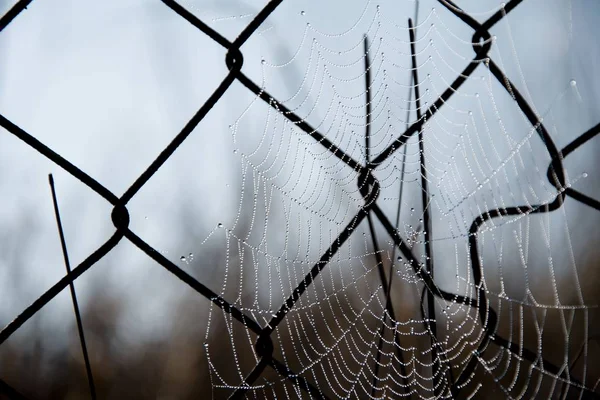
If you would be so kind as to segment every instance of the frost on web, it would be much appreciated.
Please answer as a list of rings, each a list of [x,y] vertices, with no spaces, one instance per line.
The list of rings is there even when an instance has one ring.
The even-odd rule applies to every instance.
[[[588,176],[580,165],[569,171],[566,157],[597,134],[599,126],[576,121],[587,112],[577,80],[556,76],[546,92],[529,83],[531,56],[522,52],[523,31],[510,24],[511,13],[520,24],[542,4],[532,1],[459,6],[450,2],[379,2],[282,6],[257,38],[264,53],[247,55],[237,83],[246,105],[229,127],[235,153],[241,163],[239,214],[252,213],[249,224],[239,219],[222,227],[229,254],[221,293],[261,328],[254,330],[213,306],[210,321],[223,320],[219,328],[207,326],[206,351],[215,396],[338,398],[596,398],[598,371],[591,366],[593,287],[581,281],[594,265],[581,265],[575,254],[573,217],[597,218],[598,201],[579,192]],[[227,350],[212,351],[210,340],[224,328],[231,340]],[[572,27],[567,23],[558,35],[572,36]],[[557,11],[568,23],[570,8]]]

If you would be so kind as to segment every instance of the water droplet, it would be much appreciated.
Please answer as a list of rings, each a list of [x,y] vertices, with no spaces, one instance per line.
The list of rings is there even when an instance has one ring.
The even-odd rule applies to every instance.
[[[237,149],[234,149],[233,152],[235,154],[237,154]]]
[[[181,260],[179,261],[186,262],[186,257],[185,256],[181,256],[180,259]]]
[[[576,87],[577,83],[575,79],[571,79],[570,82],[570,86],[572,87]]]
[[[222,223],[218,223],[217,226],[219,228],[223,228],[223,224]]]
[[[144,219],[147,220],[148,220],[148,216],[145,216]]]
[[[413,208],[410,209],[411,213],[412,213],[416,210]]]
[[[397,259],[397,261],[402,261],[402,257],[400,256],[398,256]]]
[[[266,64],[266,60],[264,59],[262,59],[261,62],[263,65]]]
[[[588,173],[586,172],[585,171],[582,175],[583,178],[587,178],[588,177]]]
[[[475,93],[475,97],[478,98],[479,98],[479,93]]]
[[[469,111],[468,114],[470,116],[474,115],[473,114],[472,111]]]
[[[300,14],[300,15],[304,16],[305,15],[305,11],[301,11]]]

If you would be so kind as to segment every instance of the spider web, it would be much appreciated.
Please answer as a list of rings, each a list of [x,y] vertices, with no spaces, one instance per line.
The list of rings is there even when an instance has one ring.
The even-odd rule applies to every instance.
[[[215,396],[284,397],[345,398],[468,398],[476,396],[507,398],[595,398],[598,376],[588,370],[592,292],[584,296],[581,281],[582,270],[575,261],[569,216],[562,202],[588,173],[567,173],[562,160],[578,146],[577,142],[560,151],[558,145],[577,138],[576,133],[558,134],[568,126],[555,110],[583,104],[576,80],[564,79],[555,97],[535,103],[525,80],[509,16],[521,1],[464,10],[449,2],[369,2],[348,4],[338,23],[331,20],[338,4],[288,11],[285,27],[274,22],[257,37],[265,48],[285,35],[289,49],[249,60],[238,82],[252,93],[239,117],[229,126],[234,150],[242,166],[238,217],[218,224],[227,243],[228,260],[222,276],[222,295],[264,327],[258,335],[213,306],[205,346]],[[231,338],[229,355],[211,353],[211,337],[225,333]],[[597,126],[580,136],[579,145],[597,135]],[[214,22],[248,18],[253,14],[215,18]]]
[[[338,1],[303,4],[276,0],[256,5],[230,2],[162,2],[197,29],[204,39],[226,49],[226,76],[181,131],[120,197],[2,115],[1,126],[75,177],[114,206],[111,218],[116,231],[106,243],[70,271],[53,185],[53,199],[68,273],[0,331],[0,345],[69,284],[76,307],[74,281],[124,238],[201,295],[208,312],[201,317],[205,357],[215,398],[596,398],[600,372],[593,361],[598,356],[595,314],[598,291],[594,284],[598,185],[587,171],[595,169],[594,139],[600,130],[595,102],[599,89],[590,75],[577,80],[567,61],[585,62],[586,45],[574,20],[575,3],[543,0],[512,0],[507,2],[393,1]],[[231,145],[232,167],[238,179],[215,182],[235,192],[235,211],[229,214],[224,200],[218,222],[193,249],[171,261],[130,229],[128,204],[214,107],[227,104],[227,139]],[[30,2],[20,0],[0,20],[3,30]],[[188,273],[198,260],[223,260]],[[91,395],[95,397],[91,364],[85,360]],[[195,171],[205,179],[224,176],[214,171]],[[8,384],[0,380],[0,391],[17,396]],[[224,249],[218,258],[210,255],[216,249]],[[80,324],[82,352],[87,356]]]

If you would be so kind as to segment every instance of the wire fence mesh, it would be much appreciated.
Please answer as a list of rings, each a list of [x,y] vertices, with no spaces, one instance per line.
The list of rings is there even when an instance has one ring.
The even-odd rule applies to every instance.
[[[426,329],[431,339],[433,388],[436,398],[459,398],[463,387],[473,374],[480,355],[493,343],[547,372],[561,378],[563,397],[599,398],[592,389],[573,378],[565,368],[544,359],[542,355],[499,335],[497,331],[497,315],[488,298],[482,279],[478,239],[478,230],[487,222],[495,218],[514,215],[547,213],[560,208],[567,196],[600,211],[600,202],[567,186],[563,164],[563,159],[600,133],[600,123],[561,149],[557,148],[550,133],[531,106],[489,54],[492,43],[491,28],[511,13],[524,0],[511,0],[482,24],[451,1],[439,0],[440,4],[471,29],[474,55],[472,61],[428,108],[421,112],[420,97],[416,84],[414,96],[417,102],[417,119],[383,151],[373,158],[369,153],[370,84],[368,42],[365,36],[366,116],[367,120],[365,138],[366,159],[362,162],[354,158],[244,74],[242,70],[244,60],[243,45],[281,4],[282,0],[269,1],[233,42],[228,40],[174,0],[162,0],[165,5],[227,51],[225,62],[229,72],[217,88],[169,144],[120,197],[43,143],[0,114],[0,126],[33,148],[87,186],[113,206],[111,218],[115,228],[114,234],[80,264],[71,270],[61,225],[58,203],[50,175],[57,221],[67,270],[67,274],[30,305],[0,332],[0,345],[4,342],[63,290],[70,288],[77,320],[91,396],[96,399],[96,389],[85,343],[85,331],[82,325],[73,282],[91,268],[121,241],[128,241],[203,297],[209,300],[257,336],[254,350],[260,361],[232,393],[231,398],[243,398],[267,369],[271,369],[310,396],[316,398],[328,398],[327,391],[296,371],[274,355],[276,349],[272,336],[337,252],[364,221],[368,221],[376,257],[381,257],[373,225],[377,219],[398,250],[424,285],[424,295],[421,302]],[[328,152],[356,173],[356,182],[365,204],[332,242],[316,263],[264,325],[173,263],[137,235],[129,226],[128,204],[148,181],[186,140],[234,82],[238,82],[316,141]],[[435,281],[430,251],[425,248],[428,262],[423,266],[407,242],[379,206],[380,183],[373,173],[396,152],[402,150],[412,135],[422,136],[425,126],[471,76],[482,60],[491,73],[514,100],[542,141],[552,161],[547,168],[547,179],[560,193],[549,203],[489,209],[480,214],[470,225],[469,245],[472,274],[477,293],[474,297],[458,295],[442,289]],[[483,330],[482,338],[460,374],[453,377],[451,361],[443,357],[444,350],[437,337],[434,297],[477,309]],[[386,314],[393,321],[396,314],[390,296],[392,274],[384,272],[383,261],[378,259],[379,274],[384,292]],[[33,0],[20,0],[0,20],[0,32],[12,23]],[[409,19],[413,81],[419,81],[414,42],[415,27]],[[424,209],[429,200],[424,156],[421,148],[422,192]],[[15,389],[0,379],[0,391],[12,398],[25,398]],[[398,360],[403,360],[400,334],[394,336]],[[402,369],[405,396],[411,397],[406,371]],[[429,215],[425,213],[423,232],[429,233]],[[382,356],[383,334],[378,343],[377,360]],[[371,395],[377,395],[377,365]]]

